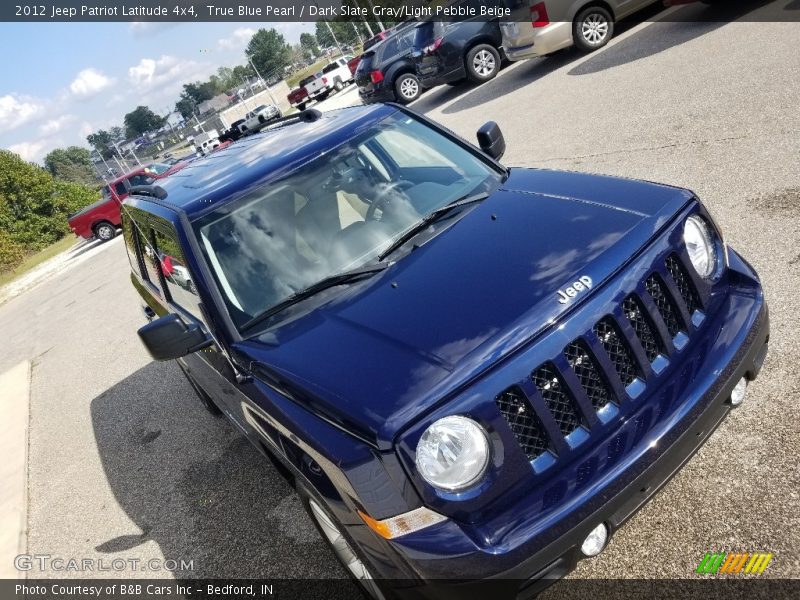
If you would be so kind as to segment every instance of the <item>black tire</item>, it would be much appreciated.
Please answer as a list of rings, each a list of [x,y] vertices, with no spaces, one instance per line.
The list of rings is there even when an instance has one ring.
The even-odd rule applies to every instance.
[[[222,412],[207,393],[196,383],[189,373],[185,370],[183,366],[178,363],[181,370],[193,389],[197,397],[206,410],[211,414],[215,416],[221,416]]]
[[[93,230],[96,238],[102,243],[109,241],[115,237],[117,233],[114,225],[106,221],[102,221],[94,225]]]
[[[301,111],[305,110],[306,106],[306,104],[307,103],[303,102],[297,105],[298,110]]]
[[[392,597],[391,594],[370,577],[363,580],[357,577],[340,552],[348,550],[360,561],[365,569],[369,571],[370,567],[359,548],[354,543],[346,529],[331,512],[322,499],[311,493],[303,485],[298,483],[297,491],[303,506],[320,535],[323,541],[327,544],[345,570],[355,581],[363,597],[370,600],[385,600]],[[325,515],[330,523],[338,530],[344,540],[344,544],[340,543],[334,548],[334,543],[322,522],[321,514]]]
[[[341,91],[344,87],[344,84],[339,80],[337,80],[334,85],[335,89],[336,93],[337,92]]]
[[[465,67],[467,75],[467,79],[475,83],[483,83],[492,79],[496,76],[500,69],[501,63],[499,52],[493,46],[486,44],[478,44],[469,50],[465,57]]]
[[[419,80],[415,74],[411,73],[404,73],[397,77],[394,83],[395,97],[398,102],[402,104],[407,104],[414,101],[420,96],[422,89]]]
[[[591,52],[605,46],[613,36],[614,30],[614,20],[608,10],[600,6],[591,6],[579,12],[573,23],[573,39],[576,46],[583,52]]]

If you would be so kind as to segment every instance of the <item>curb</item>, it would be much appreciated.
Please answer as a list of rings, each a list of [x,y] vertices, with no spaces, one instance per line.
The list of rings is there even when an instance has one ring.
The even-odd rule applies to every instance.
[[[27,553],[28,462],[31,362],[26,360],[0,375],[0,468],[0,578],[21,579],[26,578],[26,572],[14,569],[14,559],[17,555]]]

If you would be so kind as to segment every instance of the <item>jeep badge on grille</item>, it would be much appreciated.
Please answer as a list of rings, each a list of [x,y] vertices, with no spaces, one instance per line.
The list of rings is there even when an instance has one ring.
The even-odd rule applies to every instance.
[[[557,294],[560,303],[565,304],[575,297],[581,292],[592,288],[592,279],[587,276],[581,276],[563,291],[558,289]]]

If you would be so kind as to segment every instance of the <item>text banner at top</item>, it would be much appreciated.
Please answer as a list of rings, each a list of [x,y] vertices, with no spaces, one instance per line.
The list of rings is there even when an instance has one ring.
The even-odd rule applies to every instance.
[[[550,23],[573,20],[575,9],[582,5],[571,0],[427,0],[95,0],[56,0],[29,2],[3,0],[0,4],[0,22],[142,22],[146,21],[177,22],[300,22],[323,20],[380,22],[390,24],[408,20],[460,21],[467,20],[516,22],[523,26],[543,27]],[[677,22],[700,24],[740,21],[799,21],[800,17],[797,0],[788,3],[784,0],[653,0],[642,4],[642,9],[625,18],[629,21]],[[549,22],[538,20],[534,26],[531,20],[542,4],[546,5]]]

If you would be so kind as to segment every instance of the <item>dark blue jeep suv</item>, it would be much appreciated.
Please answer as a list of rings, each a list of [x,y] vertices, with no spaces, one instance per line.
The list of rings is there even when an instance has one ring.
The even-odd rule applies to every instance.
[[[381,104],[324,113],[306,110],[196,162],[159,184],[134,188],[124,206],[124,232],[133,278],[150,320],[138,333],[155,360],[176,359],[207,408],[223,413],[295,483],[310,515],[339,558],[372,597],[460,597],[489,578],[496,598],[528,597],[573,568],[578,559],[599,554],[615,531],[683,465],[733,408],[742,402],[766,355],[769,332],[767,308],[757,274],[725,241],[701,202],[688,190],[632,180],[503,166],[498,162],[506,145],[496,124],[489,122],[478,131],[479,149],[407,108]]]

